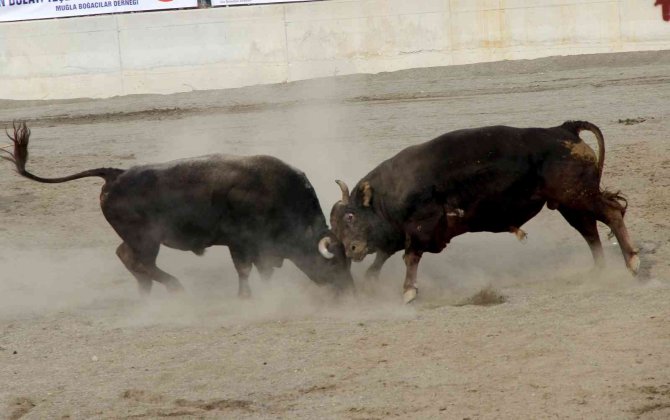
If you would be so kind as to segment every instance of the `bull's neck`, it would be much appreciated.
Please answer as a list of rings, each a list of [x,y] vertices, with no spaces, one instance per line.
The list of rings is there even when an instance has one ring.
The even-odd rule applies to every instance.
[[[380,224],[379,228],[375,230],[375,240],[378,244],[377,248],[383,249],[384,251],[391,252],[395,252],[403,247],[405,236],[401,220],[396,219],[393,214],[389,210],[383,197],[379,197],[377,201],[373,203],[373,210],[379,219]]]
[[[322,283],[323,268],[326,260],[320,253],[318,249],[318,240],[316,236],[313,236],[306,240],[304,244],[297,249],[287,258],[292,261],[296,266],[302,272],[313,281],[317,283]],[[325,236],[326,230],[321,237]]]
[[[288,258],[290,260],[311,279],[315,281],[314,274],[318,272],[319,264],[323,258],[318,249],[319,240],[330,233],[324,220],[321,226],[311,228],[306,230],[299,240],[294,243]]]

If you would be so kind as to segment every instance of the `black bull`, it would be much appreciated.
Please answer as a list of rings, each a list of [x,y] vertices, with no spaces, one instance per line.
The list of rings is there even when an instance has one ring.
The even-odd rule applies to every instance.
[[[21,176],[43,183],[59,183],[86,177],[100,177],[104,179],[100,200],[103,215],[124,242],[117,248],[117,255],[137,280],[142,294],[150,292],[153,281],[158,281],[174,292],[183,289],[178,280],[155,265],[160,245],[202,254],[207,246],[228,245],[239,279],[239,296],[250,296],[248,277],[254,264],[263,278],[269,279],[274,268],[281,266],[283,259],[289,259],[315,283],[332,285],[338,290],[354,285],[350,270],[350,260],[346,258],[341,244],[329,230],[314,189],[303,173],[275,158],[266,156],[239,157],[222,155],[213,155],[152,165],[139,166],[124,170],[112,168],[99,168],[60,178],[43,178],[33,175],[25,169],[30,131],[25,124],[14,126],[14,135],[9,137],[14,143],[14,152],[1,157],[14,163]]]
[[[331,210],[331,227],[344,245],[347,256],[359,261],[370,253],[376,253],[376,259],[368,271],[368,276],[377,276],[384,262],[395,252],[404,249],[404,260],[407,268],[404,286],[405,302],[413,301],[417,293],[417,268],[423,252],[437,253],[443,250],[453,237],[469,232],[513,232],[520,238],[526,236],[520,227],[537,214],[545,204],[551,209],[557,209],[588,243],[597,267],[604,266],[603,252],[596,224],[597,220],[606,223],[616,236],[630,271],[635,275],[639,268],[639,259],[632,245],[623,220],[627,203],[620,194],[606,191],[600,187],[605,151],[602,133],[594,124],[580,121],[569,121],[554,128],[519,128],[496,126],[454,131],[427,142],[406,148],[374,169],[358,182],[351,194],[345,184],[338,180],[344,196]],[[583,130],[594,132],[598,142],[598,156],[578,135]]]

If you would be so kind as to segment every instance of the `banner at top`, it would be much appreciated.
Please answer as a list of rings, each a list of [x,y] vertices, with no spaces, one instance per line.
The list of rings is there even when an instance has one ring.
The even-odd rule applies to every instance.
[[[104,0],[100,1],[86,0],[0,0],[0,22],[53,18],[128,12],[197,7],[197,0]]]
[[[211,6],[224,6],[245,5],[258,4],[281,3],[297,2],[306,1],[315,1],[313,0],[211,0]]]

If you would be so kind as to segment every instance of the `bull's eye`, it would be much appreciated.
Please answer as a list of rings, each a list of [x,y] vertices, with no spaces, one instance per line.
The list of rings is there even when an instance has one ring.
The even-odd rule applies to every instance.
[[[350,224],[353,223],[354,219],[354,217],[353,213],[346,213],[344,217],[344,220],[348,223]]]

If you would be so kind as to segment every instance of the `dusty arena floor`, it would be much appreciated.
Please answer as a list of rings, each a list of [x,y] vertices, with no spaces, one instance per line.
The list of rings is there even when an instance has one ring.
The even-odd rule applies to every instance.
[[[273,154],[304,170],[313,182],[326,213],[340,194],[334,178],[353,184],[371,168],[400,149],[454,129],[485,125],[552,126],[569,119],[586,119],[602,127],[607,143],[603,184],[626,193],[631,203],[625,220],[641,253],[643,273],[639,280],[629,277],[617,246],[606,239],[607,228],[600,226],[609,267],[602,273],[592,273],[590,252],[580,236],[555,212],[546,210],[524,227],[530,238],[524,245],[508,234],[472,234],[458,237],[443,254],[426,256],[419,270],[420,298],[411,306],[401,305],[402,263],[398,254],[386,265],[379,282],[364,282],[361,274],[372,258],[354,266],[359,294],[337,304],[287,262],[267,285],[252,274],[253,300],[238,301],[236,275],[226,248],[212,248],[202,257],[163,248],[157,264],[182,280],[188,292],[182,299],[169,296],[159,284],[146,303],[139,300],[135,281],[113,254],[120,241],[99,212],[98,201],[101,180],[91,178],[60,185],[38,184],[15,175],[8,162],[0,162],[0,411],[7,418],[342,418],[346,419],[403,418],[493,419],[541,418],[667,419],[670,409],[670,52],[571,57],[415,70],[368,76],[362,75],[242,89],[157,96],[133,96],[108,99],[31,102],[0,101],[0,124],[5,127],[14,119],[26,119],[33,132],[29,169],[42,176],[59,176],[98,166],[120,167],[216,152]],[[488,306],[469,305],[467,299],[488,286],[507,297],[505,303]]]

